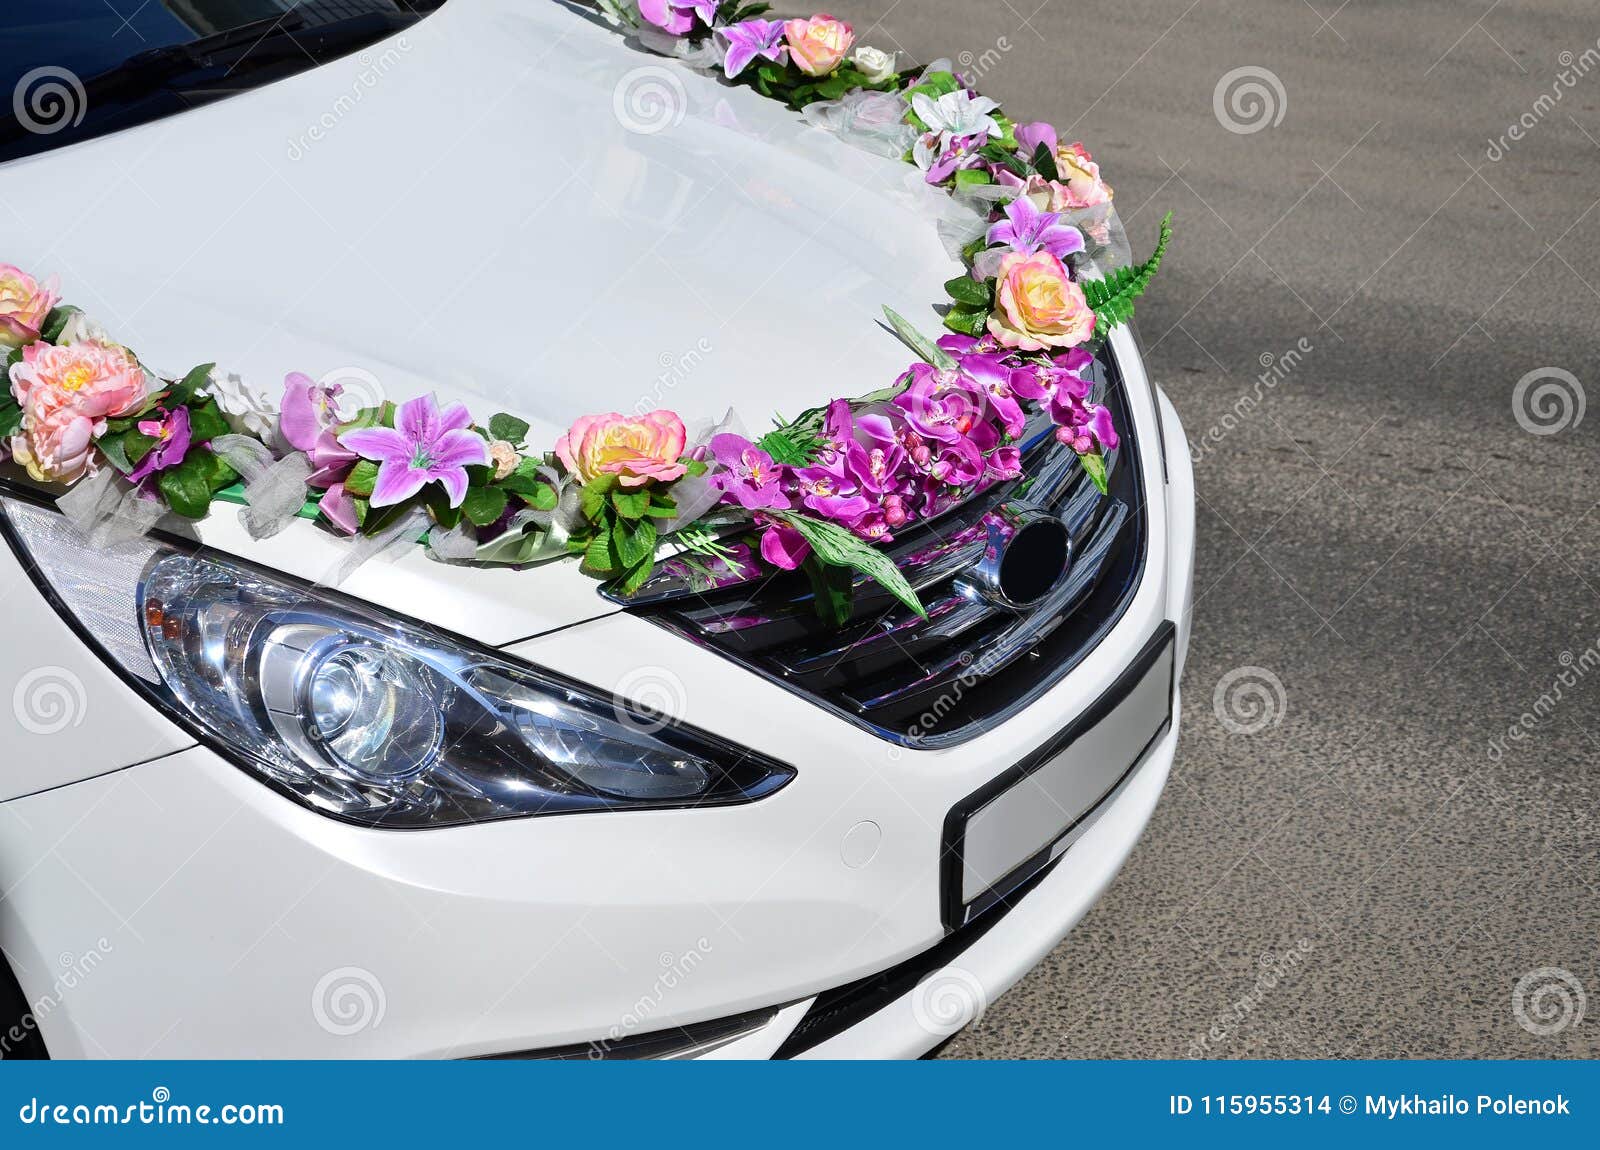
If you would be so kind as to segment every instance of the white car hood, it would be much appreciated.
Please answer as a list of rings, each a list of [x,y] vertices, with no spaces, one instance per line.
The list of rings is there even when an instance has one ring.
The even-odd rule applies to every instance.
[[[960,270],[940,241],[932,214],[942,201],[911,167],[853,149],[772,101],[640,51],[590,15],[551,0],[453,0],[403,36],[336,63],[222,103],[0,168],[1,259],[63,280],[64,293],[166,375],[212,359],[275,397],[286,372],[369,374],[387,398],[427,391],[466,402],[480,419],[505,409],[533,422],[531,442],[548,446],[578,414],[670,407],[691,423],[733,410],[754,430],[772,416],[887,385],[908,363],[908,352],[876,322],[885,303],[932,330],[942,281]],[[570,562],[520,572],[453,567],[429,561],[417,550],[391,563],[367,563],[342,589],[491,643],[508,642],[612,610]],[[220,504],[199,530],[204,541],[309,578],[322,577],[343,555],[342,543],[306,522],[260,544],[245,538],[233,509]]]

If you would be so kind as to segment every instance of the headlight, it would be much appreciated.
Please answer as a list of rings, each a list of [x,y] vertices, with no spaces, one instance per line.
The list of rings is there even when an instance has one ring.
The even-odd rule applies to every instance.
[[[144,538],[110,548],[91,548],[60,515],[9,499],[3,501],[12,540],[36,566],[47,592],[109,660],[169,714],[220,753],[304,804],[334,816],[382,827],[430,827],[562,812],[711,805],[750,801],[772,793],[793,777],[793,770],[711,736],[461,641],[237,563]]]

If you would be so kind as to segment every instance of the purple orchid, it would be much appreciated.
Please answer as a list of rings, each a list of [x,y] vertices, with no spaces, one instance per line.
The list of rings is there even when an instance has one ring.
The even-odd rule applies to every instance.
[[[713,457],[725,469],[713,476],[712,481],[724,494],[724,502],[734,502],[748,510],[769,509],[787,509],[791,502],[782,489],[782,471],[769,454],[744,437],[729,432],[714,436],[709,445]]]
[[[1015,135],[1020,151],[1025,158],[1031,159],[1042,143],[1053,157],[1056,153],[1059,145],[1059,136],[1054,127],[1047,122],[1033,122],[1015,126]]]
[[[717,0],[639,0],[640,13],[647,22],[674,35],[683,35],[693,30],[695,23],[694,18],[697,14],[705,27],[711,27],[714,22],[718,5]]]
[[[992,225],[986,235],[989,245],[1002,245],[1017,253],[1029,255],[1043,250],[1064,261],[1067,256],[1084,250],[1085,242],[1082,233],[1074,226],[1063,223],[1060,213],[1041,211],[1027,195],[1019,195],[1006,205],[1004,212],[1006,218]]]
[[[752,18],[731,26],[717,29],[717,34],[726,51],[724,66],[725,75],[730,80],[736,77],[759,56],[782,65],[787,61],[788,53],[785,41],[786,34],[784,21]]]
[[[191,425],[187,407],[180,406],[169,412],[164,408],[158,408],[162,419],[140,421],[136,424],[138,432],[157,440],[127,477],[131,483],[139,483],[154,473],[177,465],[183,461],[191,444]]]
[[[796,570],[811,553],[811,547],[799,530],[780,520],[768,520],[760,542],[760,552],[763,559],[772,566],[785,570]]]
[[[311,452],[321,433],[335,426],[340,418],[337,401],[343,389],[340,384],[322,385],[303,373],[296,372],[286,375],[280,415],[280,430],[285,440],[300,452]]]
[[[380,465],[370,502],[373,508],[399,504],[417,494],[429,482],[438,481],[445,490],[451,507],[459,507],[468,492],[467,466],[486,466],[490,461],[488,446],[482,437],[470,430],[471,417],[464,405],[456,404],[441,410],[434,396],[419,396],[399,406],[394,429],[380,426],[352,430],[338,437],[340,445]]]
[[[346,490],[343,482],[337,482],[328,487],[318,504],[321,514],[345,535],[353,535],[358,532],[360,524],[354,499]]]

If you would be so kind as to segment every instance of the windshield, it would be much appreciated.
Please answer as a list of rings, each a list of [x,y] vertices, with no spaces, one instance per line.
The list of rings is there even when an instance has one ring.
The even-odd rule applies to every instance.
[[[163,117],[310,69],[398,33],[443,4],[444,0],[0,0],[0,163]]]

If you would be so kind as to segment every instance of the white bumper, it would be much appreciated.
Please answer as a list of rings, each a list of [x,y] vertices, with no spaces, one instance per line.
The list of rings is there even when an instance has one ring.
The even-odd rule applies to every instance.
[[[789,1004],[773,1025],[719,1053],[764,1056],[776,1049],[814,994],[898,964],[940,942],[939,859],[941,822],[952,805],[1054,734],[1109,687],[1164,619],[1178,623],[1179,669],[1187,638],[1193,543],[1193,479],[1175,413],[1163,402],[1169,486],[1150,502],[1148,566],[1131,606],[1107,639],[1039,702],[977,741],[934,753],[897,749],[653,625],[622,614],[523,644],[515,652],[605,688],[676,694],[681,718],[794,764],[800,775],[778,795],[748,806],[702,811],[562,816],[437,831],[373,831],[331,821],[283,799],[203,747],[0,805],[0,869],[9,887],[0,908],[0,939],[55,1057],[462,1057],[594,1042]],[[1115,874],[1153,811],[1173,759],[1175,729],[1158,743],[1054,871],[953,965],[981,1001],[992,1001],[1062,938]],[[837,1056],[917,1055],[945,1037],[912,993],[810,1053]],[[1119,349],[1139,427],[1154,426],[1132,346]],[[1143,439],[1146,490],[1163,491],[1163,467],[1150,434]]]

